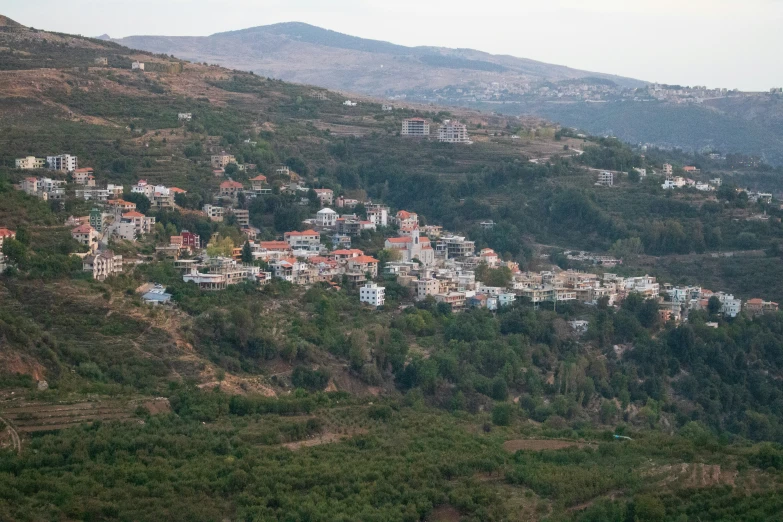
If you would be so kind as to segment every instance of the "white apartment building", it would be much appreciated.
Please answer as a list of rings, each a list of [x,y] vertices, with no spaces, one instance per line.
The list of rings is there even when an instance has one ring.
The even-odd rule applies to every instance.
[[[336,225],[338,214],[333,210],[329,208],[324,208],[317,212],[316,217],[316,224],[321,227],[333,227]]]
[[[313,252],[317,252],[320,251],[320,232],[312,230],[302,232],[296,231],[285,232],[284,239],[293,250],[301,250]]]
[[[47,156],[46,161],[48,169],[63,172],[72,172],[78,168],[77,156],[73,156],[68,154],[63,154],[55,156]]]
[[[740,312],[742,307],[742,303],[740,299],[736,299],[733,295],[720,292],[716,294],[718,298],[722,304],[721,313],[726,316],[731,317],[736,317]]]
[[[46,167],[46,158],[37,158],[34,156],[28,156],[24,158],[20,158],[15,160],[15,168],[20,169],[30,170],[35,169],[42,169]]]
[[[598,175],[598,179],[597,184],[605,186],[613,186],[613,178],[614,176],[612,172],[606,171],[601,171]]]
[[[380,205],[369,205],[366,207],[367,215],[367,219],[372,223],[377,226],[388,226],[389,217],[389,207]]]
[[[467,127],[462,123],[451,120],[445,120],[438,130],[438,139],[440,142],[451,143],[470,143],[467,131]]]
[[[360,288],[360,302],[368,304],[375,307],[383,306],[385,301],[385,288],[377,285],[376,283],[368,283]]]
[[[407,119],[404,119],[402,123],[402,129],[401,134],[402,136],[421,137],[428,137],[430,134],[430,126],[428,121],[422,118],[411,118]]]
[[[94,279],[101,281],[114,274],[122,273],[122,256],[118,255],[114,255],[112,251],[107,250],[95,255],[88,255],[83,260],[83,270],[92,272]]]

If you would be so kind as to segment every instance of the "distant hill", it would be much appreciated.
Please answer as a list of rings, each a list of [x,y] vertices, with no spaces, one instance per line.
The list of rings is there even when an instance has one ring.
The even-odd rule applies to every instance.
[[[522,58],[495,55],[470,49],[452,49],[440,47],[408,47],[381,41],[360,38],[302,23],[293,22],[263,26],[199,37],[133,36],[116,40],[126,46],[158,53],[173,54],[184,59],[217,63],[226,67],[253,71],[258,74],[300,83],[309,83],[329,88],[378,95],[424,87],[440,87],[457,84],[468,79],[472,82],[528,82],[545,80],[554,81],[587,77],[607,79],[624,86],[640,86],[645,82],[616,76],[578,70]]]
[[[0,15],[0,27],[23,28],[24,26],[13,20],[3,15]]]
[[[187,60],[213,63],[288,81],[377,96],[404,95],[413,100],[465,106],[507,114],[533,114],[596,134],[614,135],[631,143],[646,143],[695,151],[705,148],[756,155],[773,164],[783,164],[783,97],[733,100],[708,100],[702,105],[682,105],[667,103],[642,104],[619,98],[614,103],[560,103],[557,97],[527,97],[521,102],[487,102],[467,99],[442,100],[432,94],[437,90],[481,92],[496,81],[502,91],[504,85],[525,85],[542,86],[579,80],[594,84],[607,83],[626,88],[644,87],[646,82],[607,74],[589,72],[517,57],[494,55],[476,50],[435,47],[409,47],[347,35],[302,23],[282,23],[199,37],[133,36],[114,41],[132,48],[174,55]]]

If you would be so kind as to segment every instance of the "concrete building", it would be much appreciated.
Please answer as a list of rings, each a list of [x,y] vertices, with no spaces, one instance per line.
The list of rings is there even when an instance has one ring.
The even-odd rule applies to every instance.
[[[448,143],[470,143],[466,125],[452,120],[445,120],[438,130],[438,141]]]
[[[73,156],[68,154],[63,154],[55,156],[46,156],[47,169],[62,172],[74,172],[78,167],[78,161],[77,156]]]
[[[663,174],[667,176],[672,176],[673,174],[673,167],[671,164],[665,163],[667,164],[663,164]]]
[[[301,250],[317,252],[320,251],[320,233],[313,230],[309,230],[301,232],[293,231],[284,233],[284,240],[294,250]]]
[[[133,71],[143,71],[145,70],[145,66],[144,62],[135,61],[133,62],[132,63],[132,67],[131,67]]]
[[[439,280],[432,278],[426,278],[416,281],[416,300],[424,300],[428,296],[432,296],[441,293],[441,284]]]
[[[20,158],[15,160],[15,168],[20,169],[30,170],[37,169],[44,169],[47,163],[45,158],[37,158],[34,156],[28,156],[24,158]]]
[[[385,227],[388,226],[389,214],[389,207],[375,204],[371,204],[366,206],[367,215],[367,219],[371,222],[377,226],[381,226]]]
[[[224,218],[224,211],[223,207],[206,204],[201,210],[213,221],[218,222],[222,222]]]
[[[596,184],[606,186],[613,186],[613,182],[614,176],[612,172],[606,171],[601,171],[598,175],[598,180]]]
[[[72,237],[81,244],[88,247],[92,254],[98,250],[100,238],[100,234],[93,227],[88,224],[84,224],[71,230]]]
[[[211,156],[211,163],[212,167],[217,169],[221,169],[225,168],[228,164],[237,162],[234,156],[223,152],[223,153]]]
[[[93,278],[99,281],[103,281],[110,276],[117,274],[122,273],[122,256],[116,255],[110,250],[106,250],[97,254],[86,256],[83,260],[83,271],[92,272]]]
[[[447,259],[458,259],[473,256],[475,249],[475,242],[469,241],[464,236],[445,236],[438,240],[435,247],[436,254]]]
[[[360,302],[368,304],[377,308],[384,305],[385,301],[385,288],[371,282],[360,288]]]
[[[228,197],[234,199],[238,196],[239,193],[243,191],[243,185],[240,183],[232,180],[228,180],[220,183],[220,197]]]
[[[332,227],[336,226],[338,215],[335,211],[329,208],[324,208],[317,212],[316,217],[316,224],[320,227]]]
[[[332,189],[313,189],[317,196],[322,207],[323,206],[331,206],[334,202],[334,194]]]
[[[428,121],[422,118],[410,118],[403,120],[401,134],[402,136],[419,137],[429,137],[430,133],[430,125]]]
[[[191,121],[192,119],[192,113],[178,113],[178,120],[181,121]]]

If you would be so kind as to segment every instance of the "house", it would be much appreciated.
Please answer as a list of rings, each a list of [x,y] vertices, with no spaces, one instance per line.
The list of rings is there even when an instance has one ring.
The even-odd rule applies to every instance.
[[[234,156],[223,152],[221,154],[213,155],[211,157],[211,166],[216,169],[224,169],[228,164],[237,162]]]
[[[276,167],[275,174],[277,176],[287,177],[291,178],[291,172],[288,166],[283,165],[277,168]]]
[[[363,251],[359,249],[339,249],[331,252],[329,256],[333,258],[337,261],[344,261],[349,260],[353,258],[359,257],[364,255]]]
[[[83,271],[92,272],[93,278],[99,281],[103,281],[110,276],[117,274],[122,273],[122,256],[115,255],[110,249],[96,254],[86,256],[83,260]]]
[[[379,261],[371,256],[361,255],[362,256],[353,257],[348,259],[347,264],[348,270],[352,272],[364,274],[369,273],[373,278],[378,276],[378,265]]]
[[[667,163],[663,164],[663,174],[667,176],[668,177],[673,175],[673,166],[670,164]]]
[[[448,143],[471,143],[468,136],[466,125],[452,120],[445,120],[438,130],[438,141]]]
[[[427,120],[420,118],[403,119],[401,134],[402,136],[419,137],[429,137],[430,133],[430,125]]]
[[[85,186],[84,188],[75,190],[75,197],[78,199],[83,199],[86,201],[95,201],[106,202],[110,199],[110,194],[108,190],[93,186]]]
[[[144,302],[148,304],[157,305],[166,304],[170,303],[173,294],[166,293],[166,288],[161,285],[155,285],[154,287],[142,295],[141,297]]]
[[[357,102],[354,102],[350,100],[345,100],[343,103],[344,107],[345,106],[353,107],[357,105]]]
[[[485,221],[480,223],[480,227],[484,230],[490,230],[494,228],[495,224],[496,223],[492,220],[488,220],[490,221]]]
[[[89,247],[90,251],[94,253],[99,248],[100,233],[88,224],[83,224],[71,230],[72,238],[83,245]]]
[[[308,230],[302,232],[296,231],[286,232],[284,235],[284,240],[293,250],[320,251],[320,233],[314,230]]]
[[[191,121],[192,119],[192,113],[178,113],[178,120],[181,121]]]
[[[768,313],[774,313],[778,311],[778,303],[757,298],[751,298],[745,304],[745,310],[752,315],[760,315]]]
[[[497,267],[499,263],[500,259],[496,252],[490,248],[486,248],[481,250],[479,256],[482,262],[486,263],[488,267],[493,268]]]
[[[336,206],[339,208],[352,208],[359,204],[359,201],[356,199],[346,198],[343,196],[339,196],[336,200]]]
[[[668,177],[662,185],[662,189],[670,189],[681,188],[686,186],[687,182],[685,178],[678,176],[674,177]]]
[[[145,70],[145,66],[144,62],[134,61],[133,61],[131,67],[133,71],[143,71]]]
[[[103,66],[107,66],[108,64],[108,58],[106,57],[98,57],[94,59],[94,64],[96,65]]]
[[[288,258],[292,255],[292,247],[285,241],[260,241],[257,245],[253,252],[254,259],[258,258],[266,262]]]
[[[267,191],[271,192],[271,189],[268,188],[266,175],[259,175],[250,179],[251,189],[256,192],[262,192]]]
[[[87,186],[94,186],[95,182],[94,173],[92,168],[80,168],[74,170],[72,175],[74,183]]]
[[[77,156],[73,156],[68,154],[63,154],[55,156],[47,156],[46,161],[48,170],[51,170],[63,172],[74,172],[78,167],[78,161]]]
[[[435,253],[427,237],[420,237],[419,229],[415,228],[412,232],[410,237],[405,237],[387,238],[385,242],[385,248],[400,251],[403,262],[411,262],[417,258],[423,265],[428,266],[434,264],[435,260]]]
[[[334,201],[334,194],[332,189],[326,189],[323,188],[319,189],[313,189],[317,196],[322,207],[323,206],[332,205]]]
[[[410,225],[418,225],[418,214],[410,212],[403,210],[399,210],[396,215],[394,221],[400,228]]]
[[[394,108],[392,105],[384,104],[382,106],[382,111],[385,112],[390,112],[394,110]]]
[[[183,229],[179,236],[171,236],[170,241],[170,245],[177,246],[181,249],[185,249],[196,250],[201,248],[200,243],[200,236]]]
[[[320,227],[335,227],[338,216],[337,212],[329,208],[323,208],[317,212],[316,217],[316,224]]]
[[[107,201],[108,208],[116,214],[120,214],[127,212],[136,211],[136,203],[126,201],[122,199],[111,199]]]
[[[375,283],[370,282],[360,288],[360,302],[368,304],[377,308],[384,305],[385,301],[385,287],[380,286]]]
[[[699,173],[700,173],[700,169],[694,166],[683,166],[683,171],[690,174]]]
[[[235,199],[239,193],[243,191],[243,186],[241,183],[231,180],[221,182],[220,187],[220,197],[229,197]]]
[[[465,308],[467,298],[465,292],[448,292],[434,295],[436,302],[440,303],[444,303],[450,305],[453,311],[457,311],[461,310]]]
[[[446,259],[458,259],[468,257],[473,255],[475,251],[475,242],[467,240],[464,236],[444,236],[438,240],[435,247],[436,255],[443,257]]]
[[[224,211],[223,207],[205,204],[202,209],[205,214],[213,221],[218,222],[222,222],[224,217]]]
[[[46,158],[37,158],[34,156],[26,156],[28,157],[17,159],[15,161],[15,168],[18,169],[32,170],[33,169],[44,169],[46,166]]]
[[[147,217],[143,214],[136,211],[131,211],[129,212],[123,213],[121,218],[124,223],[133,223],[137,235],[141,235],[151,233],[155,223],[155,217]]]
[[[644,168],[634,168],[634,171],[636,171],[641,179],[643,179],[645,178],[647,174],[647,170]]]
[[[613,178],[614,176],[612,172],[606,171],[601,171],[598,175],[597,185],[608,186],[613,186]]]

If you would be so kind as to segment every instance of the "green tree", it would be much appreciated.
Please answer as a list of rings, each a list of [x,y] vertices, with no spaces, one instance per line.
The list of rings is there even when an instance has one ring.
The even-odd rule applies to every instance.
[[[249,241],[246,241],[243,246],[241,256],[242,262],[248,264],[252,264],[253,260],[252,251],[251,245],[250,245]]]
[[[492,421],[495,425],[502,426],[509,426],[514,418],[515,409],[514,405],[507,403],[501,403],[495,405],[492,411]]]

